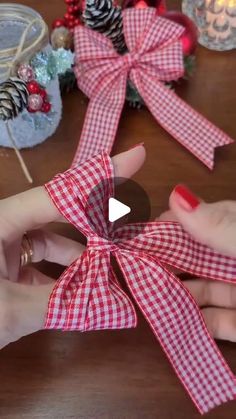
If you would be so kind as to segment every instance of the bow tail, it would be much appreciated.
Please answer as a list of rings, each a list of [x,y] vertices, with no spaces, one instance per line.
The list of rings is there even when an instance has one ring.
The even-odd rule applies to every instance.
[[[226,145],[234,142],[231,138],[223,132],[176,95],[172,90],[164,86],[164,84],[146,73],[144,74],[140,71],[132,71],[131,79],[136,86],[140,94],[151,112],[157,121],[162,127],[209,168],[213,170],[214,164],[214,152],[216,147]]]
[[[108,329],[119,329],[135,327],[137,322],[135,310],[131,302],[121,288],[110,265],[110,252],[104,252],[100,254],[92,251],[85,251],[82,256],[73,263],[62,275],[56,283],[49,299],[45,328],[50,329],[77,330],[82,331]]]
[[[200,412],[205,413],[216,406],[235,398],[236,392],[236,382],[235,378],[208,332],[201,313],[194,300],[188,291],[178,279],[164,268],[154,259],[144,255],[140,256],[134,253],[130,254],[124,251],[124,254],[120,253],[118,261],[127,283],[132,294],[159,341],[173,367],[182,383]]]
[[[101,152],[105,151],[110,154],[115,138],[119,122],[125,99],[126,89],[127,72],[126,70],[117,77],[117,72],[116,70],[110,79],[107,74],[108,81],[103,81],[97,92],[91,97],[86,114],[82,132],[77,150],[74,159],[72,163],[72,167],[82,163],[88,159]],[[104,77],[106,79],[106,73]]]

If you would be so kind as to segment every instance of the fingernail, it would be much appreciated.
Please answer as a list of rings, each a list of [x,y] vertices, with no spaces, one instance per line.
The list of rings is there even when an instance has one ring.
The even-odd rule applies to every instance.
[[[144,146],[144,142],[141,142],[129,148],[128,151],[140,146]]]
[[[200,204],[200,200],[185,186],[180,184],[175,187],[173,192],[174,192],[178,201],[178,204],[184,209],[188,211],[190,211],[196,209],[199,205]]]

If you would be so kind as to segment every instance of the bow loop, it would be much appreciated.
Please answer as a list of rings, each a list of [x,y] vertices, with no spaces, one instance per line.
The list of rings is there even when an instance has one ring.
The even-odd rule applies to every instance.
[[[181,44],[179,39],[184,32],[184,28],[179,24],[157,16],[155,8],[150,7],[145,9],[126,9],[123,13],[123,23],[125,40],[129,51],[139,51],[143,53],[159,48],[163,48],[167,45],[171,44],[177,40]]]

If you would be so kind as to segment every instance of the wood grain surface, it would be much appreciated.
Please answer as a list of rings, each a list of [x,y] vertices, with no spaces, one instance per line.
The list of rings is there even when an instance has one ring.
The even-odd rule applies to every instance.
[[[95,332],[83,334],[79,333],[42,332],[26,337],[2,350],[0,354],[0,417],[6,419],[66,418],[101,419],[193,419],[200,417],[179,382],[145,321],[139,315],[139,324],[135,330]],[[236,199],[235,179],[236,167],[236,144],[217,150],[215,170],[211,172],[185,150],[164,131],[160,128],[146,108],[138,111],[126,106],[121,119],[113,154],[123,151],[138,142],[144,141],[147,151],[147,159],[141,171],[134,178],[143,186],[150,198],[153,218],[166,208],[170,191],[179,182],[186,183],[200,196],[209,201]],[[207,50],[199,46],[197,52],[197,69],[192,79],[179,85],[177,91],[180,96],[233,137],[236,138],[236,51],[220,53]],[[88,101],[78,90],[63,97],[63,118],[55,135],[43,144],[23,153],[37,186],[43,184],[58,172],[67,169],[70,164],[80,136]],[[0,192],[2,198],[27,189],[27,184],[12,150],[0,149]],[[63,0],[25,0],[24,3],[38,10],[49,24],[57,17],[62,16],[64,9]],[[236,402],[218,408],[206,416],[210,419],[233,419],[236,415]],[[224,342],[219,345],[234,372],[236,369],[236,345]],[[78,234],[67,225],[54,225],[52,229],[66,236],[78,238]],[[45,265],[41,267],[55,278],[61,270],[56,266]],[[171,8],[180,8],[180,1],[168,1]]]

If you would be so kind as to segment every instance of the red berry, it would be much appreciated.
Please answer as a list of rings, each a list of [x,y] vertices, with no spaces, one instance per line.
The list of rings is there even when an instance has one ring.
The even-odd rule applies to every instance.
[[[29,107],[27,108],[28,112],[33,113],[37,112],[37,110],[32,109]]]
[[[67,10],[69,14],[73,14],[74,12],[74,6],[69,6]]]
[[[79,5],[75,5],[74,7],[73,5],[73,13],[77,13],[80,9]]]
[[[76,26],[81,24],[81,22],[79,18],[78,17],[75,21],[75,24]]]
[[[27,83],[27,89],[30,94],[39,94],[39,93],[41,89],[38,83],[34,80],[33,80]]]
[[[64,15],[64,18],[67,22],[70,18],[70,15],[71,14],[67,13]]]
[[[51,109],[51,104],[48,102],[44,102],[41,108],[41,112],[45,113],[49,113]]]
[[[74,2],[75,4],[75,0],[65,0],[65,3],[69,5],[73,4]]]
[[[70,21],[68,22],[68,26],[71,30],[72,29],[75,27],[75,21]]]
[[[64,19],[55,19],[52,24],[52,27],[53,29],[65,26],[65,22]]]
[[[45,89],[41,89],[39,92],[39,93],[43,100],[46,100],[47,96],[47,93]]]

